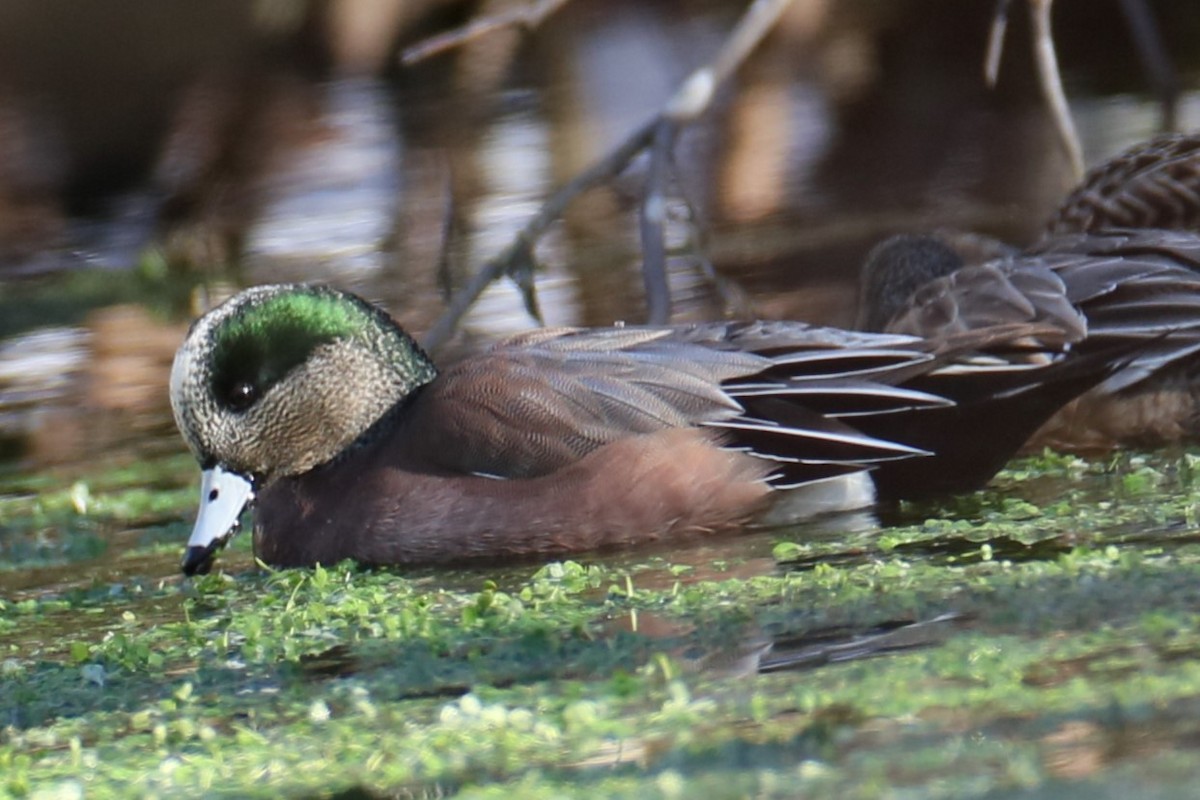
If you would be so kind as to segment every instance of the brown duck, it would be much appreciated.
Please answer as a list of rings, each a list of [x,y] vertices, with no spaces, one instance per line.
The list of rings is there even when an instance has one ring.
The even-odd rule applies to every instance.
[[[1144,350],[1122,370],[1054,416],[1031,443],[1078,450],[1107,449],[1121,444],[1154,445],[1200,436],[1200,250],[1200,137],[1193,134],[1161,137],[1138,146],[1093,169],[1054,213],[1041,240],[1024,252],[991,242],[980,259],[979,237],[901,235],[882,243],[867,257],[861,280],[859,329],[934,337],[1002,324],[1029,323],[1053,326],[1081,352],[1127,343],[1144,343]]]
[[[255,501],[255,553],[270,565],[310,565],[349,558],[368,565],[423,564],[511,557],[544,557],[733,529],[788,500],[788,518],[871,503],[871,474],[881,497],[970,489],[987,481],[1038,424],[1070,398],[1108,376],[1125,355],[1062,356],[1063,336],[1043,325],[1003,326],[930,340],[901,335],[856,333],[783,322],[535,331],[509,339],[439,372],[414,340],[381,310],[351,294],[321,286],[277,285],[248,289],[195,321],[177,355],[171,377],[171,400],[178,426],[204,471],[201,507],[182,567],[189,574],[208,570],[248,502]]]

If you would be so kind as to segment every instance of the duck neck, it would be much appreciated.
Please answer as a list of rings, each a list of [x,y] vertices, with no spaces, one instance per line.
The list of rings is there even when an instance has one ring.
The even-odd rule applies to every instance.
[[[310,398],[304,405],[306,417],[286,426],[293,432],[288,443],[290,457],[280,455],[271,462],[287,465],[277,476],[300,474],[322,464],[336,460],[340,454],[390,425],[394,412],[436,377],[437,371],[430,359],[409,335],[396,327],[391,330],[374,331],[357,340],[342,340],[322,346],[312,353],[306,368],[305,390]]]
[[[370,350],[374,352],[387,367],[392,377],[392,383],[400,392],[400,399],[432,381],[437,375],[437,370],[432,360],[411,335],[388,319],[389,325],[383,329],[369,333],[367,343]]]

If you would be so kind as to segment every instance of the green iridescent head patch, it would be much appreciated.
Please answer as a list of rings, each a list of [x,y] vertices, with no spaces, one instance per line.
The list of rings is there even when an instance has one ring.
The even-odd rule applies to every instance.
[[[362,337],[385,316],[373,307],[349,296],[319,287],[306,287],[305,291],[276,294],[248,304],[214,330],[212,377],[214,394],[220,404],[232,410],[243,410],[296,367],[305,362],[317,347],[344,338]]]

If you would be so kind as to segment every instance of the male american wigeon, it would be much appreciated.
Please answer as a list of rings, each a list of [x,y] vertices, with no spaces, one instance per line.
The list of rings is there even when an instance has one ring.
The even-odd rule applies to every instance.
[[[1042,239],[1024,252],[989,241],[986,257],[979,257],[980,237],[901,235],[885,241],[868,255],[861,277],[858,326],[864,330],[934,337],[1003,323],[1035,323],[1057,327],[1079,352],[1122,342],[1147,342],[1145,351],[1101,385],[1061,410],[1034,438],[1033,444],[1084,450],[1108,448],[1120,444],[1152,445],[1200,436],[1200,387],[1195,378],[1200,362],[1200,239],[1194,228],[1200,221],[1200,136],[1172,134],[1138,146],[1093,169],[1053,214]],[[964,240],[974,252],[964,255]],[[1146,224],[1160,227],[1113,227]]]
[[[439,372],[414,340],[383,311],[351,294],[320,286],[278,285],[248,289],[196,320],[175,359],[170,390],[176,422],[203,469],[201,507],[183,564],[186,573],[206,571],[248,502],[255,500],[254,546],[257,556],[274,565],[310,565],[348,558],[376,566],[563,554],[735,528],[788,498],[789,516],[862,506],[872,501],[870,470],[883,496],[975,488],[990,478],[1036,426],[1064,402],[1108,375],[1121,354],[1063,357],[1061,336],[1039,326],[1006,326],[931,340],[888,334],[863,334],[782,322],[534,331],[502,342]],[[1045,357],[1034,365],[1024,356],[1031,346]]]

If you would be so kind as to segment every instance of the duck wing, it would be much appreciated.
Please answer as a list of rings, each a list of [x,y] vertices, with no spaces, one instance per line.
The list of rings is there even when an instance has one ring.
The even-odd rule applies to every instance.
[[[1006,258],[1001,260],[962,268],[950,274],[929,282],[915,292],[906,305],[885,325],[887,331],[925,337],[939,337],[1004,324],[1030,324],[1054,332],[1055,345],[1080,341],[1087,334],[1087,321],[1072,303],[1063,280],[1048,266],[1022,258]]]
[[[1200,247],[1200,235],[1176,231],[1113,231],[1100,234],[1061,237],[1043,242],[1025,260],[1053,270],[1063,281],[1068,299],[1086,316],[1088,328],[1088,347],[1108,347],[1115,343],[1142,339],[1147,344],[1129,366],[1104,384],[1107,391],[1119,391],[1168,370],[1186,367],[1200,350]]]
[[[1055,338],[1051,329],[1023,324],[995,326],[929,340],[894,334],[865,334],[783,321],[646,328],[538,331],[509,339],[448,369],[414,398],[404,417],[403,448],[411,463],[459,474],[481,474],[501,478],[535,477],[563,468],[597,448],[630,436],[690,425],[719,429],[723,445],[770,462],[769,483],[783,489],[870,468],[895,497],[930,486],[934,492],[972,489],[987,481],[1053,410],[1109,375],[1120,357],[1110,354],[1068,358],[1039,344],[1041,359],[1029,359],[1031,344]],[[989,431],[982,447],[977,433]]]
[[[629,436],[695,425],[721,428],[731,446],[778,461],[796,484],[863,469],[867,463],[922,454],[919,449],[862,434],[838,415],[887,413],[899,409],[946,404],[942,398],[892,385],[906,374],[931,370],[937,357],[911,337],[840,332],[792,323],[720,323],[679,327],[540,330],[505,340],[487,351],[454,364],[417,395],[405,416],[406,445],[418,460],[447,470],[509,478],[532,477],[560,469],[599,447]]]
[[[1084,353],[1139,346],[1139,353],[1126,367],[1105,382],[1105,391],[1120,391],[1165,370],[1186,364],[1200,348],[1200,236],[1182,231],[1117,231],[1094,234],[1077,234],[1046,239],[1029,252],[963,268],[926,284],[914,293],[885,327],[888,331],[932,338],[1006,322],[1037,323],[1059,331],[1062,340]]]

